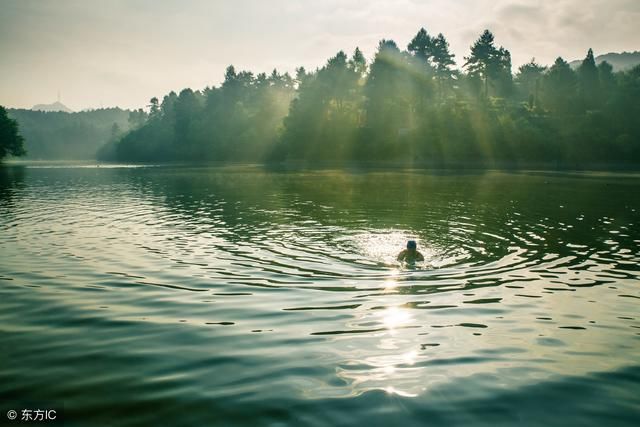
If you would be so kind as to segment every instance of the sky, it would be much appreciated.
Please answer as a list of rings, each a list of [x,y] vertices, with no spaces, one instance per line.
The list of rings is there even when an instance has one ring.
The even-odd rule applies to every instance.
[[[559,56],[569,60],[582,59],[590,46],[597,54],[640,50],[640,0],[262,0],[0,0],[0,106],[30,109],[34,104],[55,102],[59,93],[62,102],[73,110],[117,106],[124,108],[145,107],[150,98],[188,87],[195,89],[219,85],[228,64],[255,72],[269,72],[274,68],[292,73],[299,66],[314,70],[341,49],[349,53],[359,46],[370,61],[381,38],[392,39],[403,48],[422,26],[432,35],[442,32],[448,40],[460,66],[471,45],[486,27],[495,34],[497,44],[510,50],[515,68],[535,57],[539,63],[550,64]]]

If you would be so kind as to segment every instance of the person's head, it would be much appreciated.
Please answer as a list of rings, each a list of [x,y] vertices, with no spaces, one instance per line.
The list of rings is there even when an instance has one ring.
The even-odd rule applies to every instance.
[[[411,240],[407,241],[407,246],[406,244],[407,249],[411,251],[415,251],[417,248],[417,244],[415,240]]]

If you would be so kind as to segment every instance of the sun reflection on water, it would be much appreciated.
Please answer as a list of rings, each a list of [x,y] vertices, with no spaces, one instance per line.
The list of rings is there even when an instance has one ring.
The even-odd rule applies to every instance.
[[[396,307],[392,307],[387,309],[383,312],[383,322],[386,327],[391,330],[407,324],[411,322],[412,318],[411,314],[405,309],[400,309]]]
[[[395,394],[404,397],[417,397],[418,395],[419,394],[405,392],[400,390],[395,389],[393,386],[385,387],[385,391],[389,394]]]
[[[425,384],[418,380],[419,376],[415,373],[423,368],[417,365],[420,359],[414,339],[409,339],[405,331],[416,321],[411,310],[403,307],[393,306],[364,316],[361,320],[369,324],[374,322],[383,327],[384,331],[377,336],[374,342],[370,342],[367,346],[368,350],[359,357],[354,358],[343,364],[337,370],[338,376],[348,381],[351,385],[352,394],[356,395],[371,390],[382,390],[389,394],[397,395],[405,397],[416,397],[425,390]],[[390,288],[397,282],[389,281]],[[360,348],[359,353],[365,349]]]
[[[412,284],[415,275],[453,262],[453,256],[442,249],[438,249],[410,231],[389,229],[370,231],[354,236],[352,241],[356,251],[368,259],[384,265],[390,270],[382,282],[381,300],[376,302],[385,307],[379,310],[362,312],[355,322],[349,322],[349,326],[356,329],[366,327],[376,330],[363,348],[353,342],[349,347],[351,355],[337,370],[337,375],[351,384],[351,394],[356,395],[371,390],[382,390],[389,394],[407,397],[415,397],[423,393],[427,386],[424,380],[424,374],[417,374],[424,369],[420,363],[426,356],[417,352],[415,338],[408,330],[416,326],[415,311],[391,302],[394,295],[402,292],[402,288]],[[407,240],[416,240],[419,251],[423,254],[425,261],[412,265],[399,264],[396,257],[406,246]]]

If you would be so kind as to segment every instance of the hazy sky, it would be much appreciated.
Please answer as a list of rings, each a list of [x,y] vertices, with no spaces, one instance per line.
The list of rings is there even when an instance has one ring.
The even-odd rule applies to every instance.
[[[569,60],[582,58],[590,46],[597,53],[640,50],[640,0],[291,0],[0,0],[0,105],[31,108],[35,104],[55,101],[59,89],[63,103],[75,110],[103,106],[142,107],[151,97],[187,87],[199,89],[220,83],[225,67],[230,64],[256,72],[269,71],[275,67],[290,72],[300,65],[312,70],[341,49],[350,53],[358,45],[370,60],[380,38],[391,38],[403,48],[422,25],[433,35],[442,32],[447,38],[459,64],[473,42],[486,27],[492,30],[498,43],[511,51],[515,67],[534,57],[546,65],[560,55]]]

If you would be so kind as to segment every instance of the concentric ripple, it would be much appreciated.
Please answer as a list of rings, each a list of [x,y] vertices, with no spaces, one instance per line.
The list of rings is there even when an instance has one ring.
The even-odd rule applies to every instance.
[[[427,413],[435,425],[507,423],[525,416],[547,426],[553,424],[543,406],[537,412],[531,402],[551,396],[571,407],[579,383],[599,397],[576,405],[576,425],[599,425],[613,407],[622,425],[636,417],[639,402],[640,318],[640,175],[509,173],[430,174],[417,171],[266,171],[258,167],[112,166],[0,166],[0,322],[3,338],[0,360],[0,398],[64,402],[71,425],[110,424],[109,414],[128,414],[118,425],[147,425],[161,419],[175,425],[303,423],[313,425],[363,423],[418,424]],[[400,265],[395,258],[408,239],[415,239],[426,260],[416,265]],[[476,410],[478,402],[496,410],[490,417]]]

